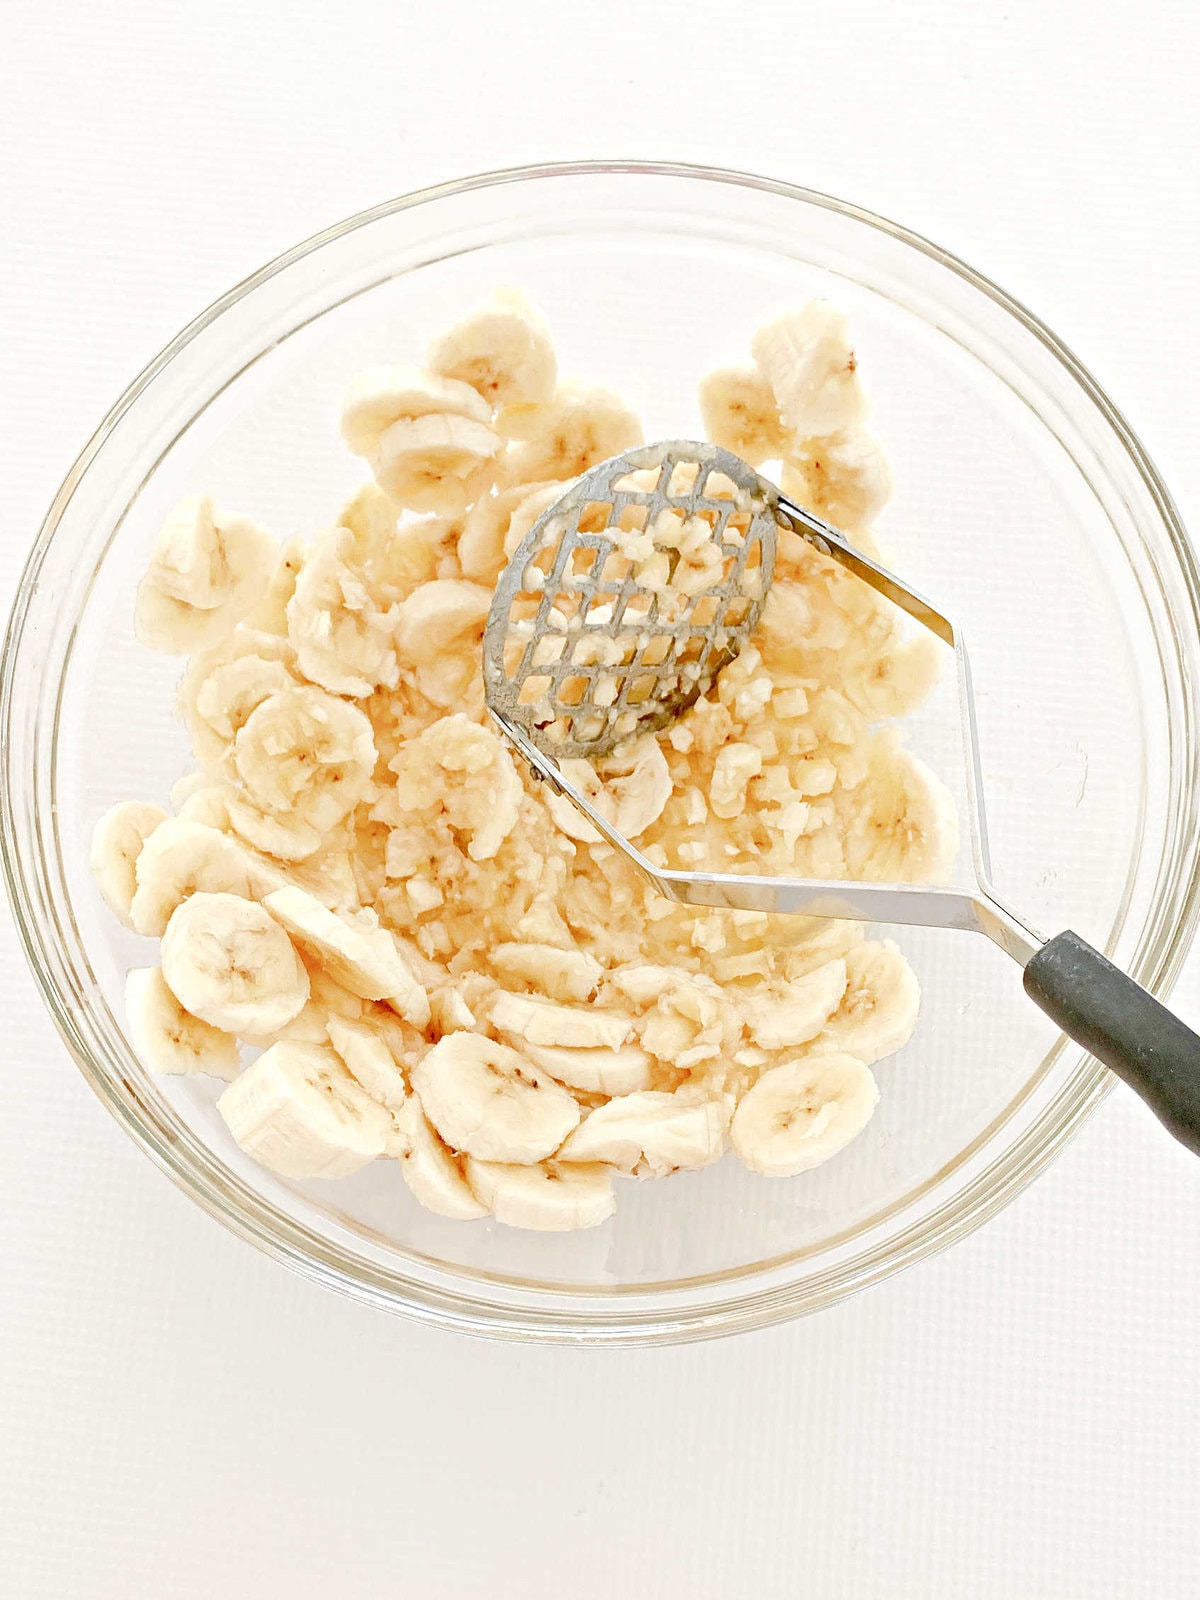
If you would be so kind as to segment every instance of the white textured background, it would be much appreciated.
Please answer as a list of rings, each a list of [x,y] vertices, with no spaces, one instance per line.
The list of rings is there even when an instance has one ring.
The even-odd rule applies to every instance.
[[[677,1351],[528,1350],[464,1342],[365,1311],[298,1281],[216,1228],[149,1166],[93,1100],[43,1015],[5,914],[0,920],[0,1595],[18,1600],[372,1600],[399,1595],[457,1600],[777,1600],[1194,1600],[1200,1589],[1200,1170],[1122,1089],[1034,1190],[954,1252],[820,1318],[752,1337]],[[431,181],[521,160],[617,154],[701,160],[780,175],[876,207],[961,253],[1043,314],[1125,406],[1195,525],[1200,514],[1200,329],[1196,6],[1089,0],[790,0],[729,7],[665,0],[497,5],[466,0],[294,1],[16,0],[0,22],[0,600],[7,607],[32,531],[77,449],[125,382],[198,308],[275,253],[342,214]],[[1200,957],[1176,993],[1183,1014],[1200,1023]]]

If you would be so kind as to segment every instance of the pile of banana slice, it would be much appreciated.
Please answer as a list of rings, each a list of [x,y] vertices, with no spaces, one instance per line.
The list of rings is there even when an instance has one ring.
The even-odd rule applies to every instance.
[[[866,1126],[879,1097],[871,1065],[903,1045],[918,1019],[919,986],[901,951],[849,924],[681,909],[657,897],[569,804],[520,772],[485,716],[479,645],[496,577],[533,522],[587,468],[642,441],[638,417],[612,392],[563,379],[543,320],[518,294],[501,293],[433,344],[424,369],[383,366],[359,376],[344,401],[342,435],[373,476],[314,541],[285,543],[201,496],[179,505],[159,533],[138,595],[134,627],[145,645],[188,658],[177,703],[197,761],[162,807],[135,800],[114,807],[95,826],[91,864],[110,909],[158,951],[126,981],[129,1039],[149,1069],[227,1080],[217,1105],[232,1137],[247,1154],[289,1180],[335,1179],[388,1159],[417,1200],[440,1215],[544,1230],[594,1227],[614,1211],[614,1176],[655,1177],[712,1164],[729,1148],[755,1173],[795,1176],[834,1156]],[[958,848],[953,804],[939,780],[905,749],[895,722],[923,700],[938,672],[933,649],[874,594],[798,539],[781,532],[775,581],[758,633],[709,693],[662,735],[634,738],[597,767],[567,762],[571,776],[613,824],[663,866],[919,881],[944,876]],[[842,314],[816,301],[758,331],[750,364],[711,373],[698,390],[707,436],[757,465],[772,461],[785,489],[867,545],[891,486]]]

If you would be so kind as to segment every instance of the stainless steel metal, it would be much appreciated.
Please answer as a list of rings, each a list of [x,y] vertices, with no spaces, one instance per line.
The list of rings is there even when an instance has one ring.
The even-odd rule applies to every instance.
[[[624,739],[668,725],[700,696],[755,630],[773,574],[778,526],[765,480],[730,452],[708,444],[674,441],[634,449],[589,471],[535,523],[499,578],[484,633],[484,677],[489,705],[561,758],[603,756]],[[697,592],[684,593],[676,582],[689,534],[714,565],[713,572],[696,569]],[[659,566],[659,582],[650,588],[648,556]]]
[[[985,934],[1023,967],[1045,941],[997,897],[993,888],[970,665],[961,628],[941,609],[851,544],[837,529],[780,494],[777,488],[736,458],[709,445],[673,441],[627,453],[589,474],[532,529],[502,577],[492,610],[485,639],[485,679],[489,708],[496,723],[535,772],[572,801],[608,843],[621,850],[647,881],[668,898],[686,904],[959,929]],[[514,681],[502,669],[503,636],[512,623],[512,600],[525,582],[525,568],[545,542],[536,537],[542,525],[553,525],[560,541],[566,529],[578,530],[579,492],[594,478],[611,486],[645,465],[670,460],[674,469],[689,462],[709,462],[752,496],[756,521],[765,513],[783,523],[879,592],[943,641],[954,652],[966,762],[967,817],[976,887],[968,888],[689,872],[657,867],[605,819],[559,768],[556,760],[580,753],[600,753],[635,729],[617,731],[605,746],[568,740],[546,746],[538,742],[545,732],[534,715],[515,716],[511,698],[496,695],[494,687]],[[764,546],[762,594],[757,597],[756,622],[774,567],[775,537],[757,533]],[[700,687],[685,700],[667,698],[670,712],[657,720],[637,721],[636,732],[664,726],[697,698]],[[536,648],[544,606],[538,605],[533,629],[519,634],[522,669]],[[671,508],[687,512],[687,493],[671,497]],[[737,653],[733,650],[712,667],[708,682]],[[620,591],[628,599],[639,591],[627,578]],[[629,673],[637,667],[633,661],[606,670]],[[562,507],[570,512],[565,521],[553,523]],[[558,582],[565,569],[561,560],[554,570]],[[609,503],[615,507],[620,491],[614,491]]]

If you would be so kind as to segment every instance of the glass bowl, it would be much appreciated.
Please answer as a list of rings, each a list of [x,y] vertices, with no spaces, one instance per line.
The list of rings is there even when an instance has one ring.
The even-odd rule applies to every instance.
[[[371,359],[420,360],[426,339],[499,284],[521,284],[551,320],[565,368],[624,393],[641,413],[648,438],[699,432],[695,384],[713,365],[745,359],[751,330],[777,310],[821,293],[847,309],[898,488],[882,528],[897,565],[962,620],[972,649],[997,890],[1039,928],[1074,927],[1160,993],[1175,974],[1197,919],[1197,751],[1193,684],[1200,683],[1196,563],[1168,495],[1130,428],[1078,361],[1022,307],[960,261],[896,225],[825,196],[757,177],[678,166],[582,164],[490,173],[386,203],[300,245],[242,283],[187,327],[126,391],[71,469],[36,540],[16,601],[2,666],[4,869],[28,954],[57,1025],[85,1076],[122,1125],[195,1201],[281,1261],[370,1303],[459,1329],[540,1340],[660,1342],[746,1328],[821,1308],[963,1236],[1019,1191],[1058,1151],[1107,1089],[1106,1074],[1060,1037],[1022,995],[1019,970],[982,938],[897,929],[924,986],[922,1021],[907,1048],[879,1065],[882,1104],[865,1133],[830,1165],[792,1180],[761,1180],[732,1160],[660,1183],[621,1185],[617,1215],[602,1228],[562,1237],[443,1220],[419,1208],[387,1162],[338,1183],[287,1184],[244,1159],[225,1133],[209,1081],[154,1078],[141,1068],[121,1029],[123,972],[153,953],[105,912],[86,862],[93,820],[119,798],[163,798],[190,765],[186,737],[171,713],[178,665],[132,642],[132,595],[161,517],[176,500],[201,488],[288,536],[327,525],[362,471],[337,440],[338,401],[352,373]],[[944,774],[960,769],[950,688],[913,722],[912,743]]]

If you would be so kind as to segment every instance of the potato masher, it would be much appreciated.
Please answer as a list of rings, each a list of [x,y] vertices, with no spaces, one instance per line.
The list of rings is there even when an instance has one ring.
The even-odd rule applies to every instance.
[[[1177,1138],[1200,1154],[1200,1038],[1139,985],[1071,930],[1045,940],[1000,900],[993,888],[969,660],[962,631],[947,614],[731,453],[708,443],[670,441],[633,449],[588,471],[532,526],[499,578],[485,628],[483,670],[488,709],[499,727],[535,773],[572,801],[602,837],[621,852],[661,894],[690,905],[960,929],[985,934],[1023,967],[1025,991],[1059,1027],[1133,1087]],[[966,754],[967,807],[975,888],[696,872],[658,867],[617,830],[558,768],[561,758],[607,755],[622,740],[667,726],[708,689],[754,631],[771,583],[779,526],[792,530],[876,590],[954,650]]]

